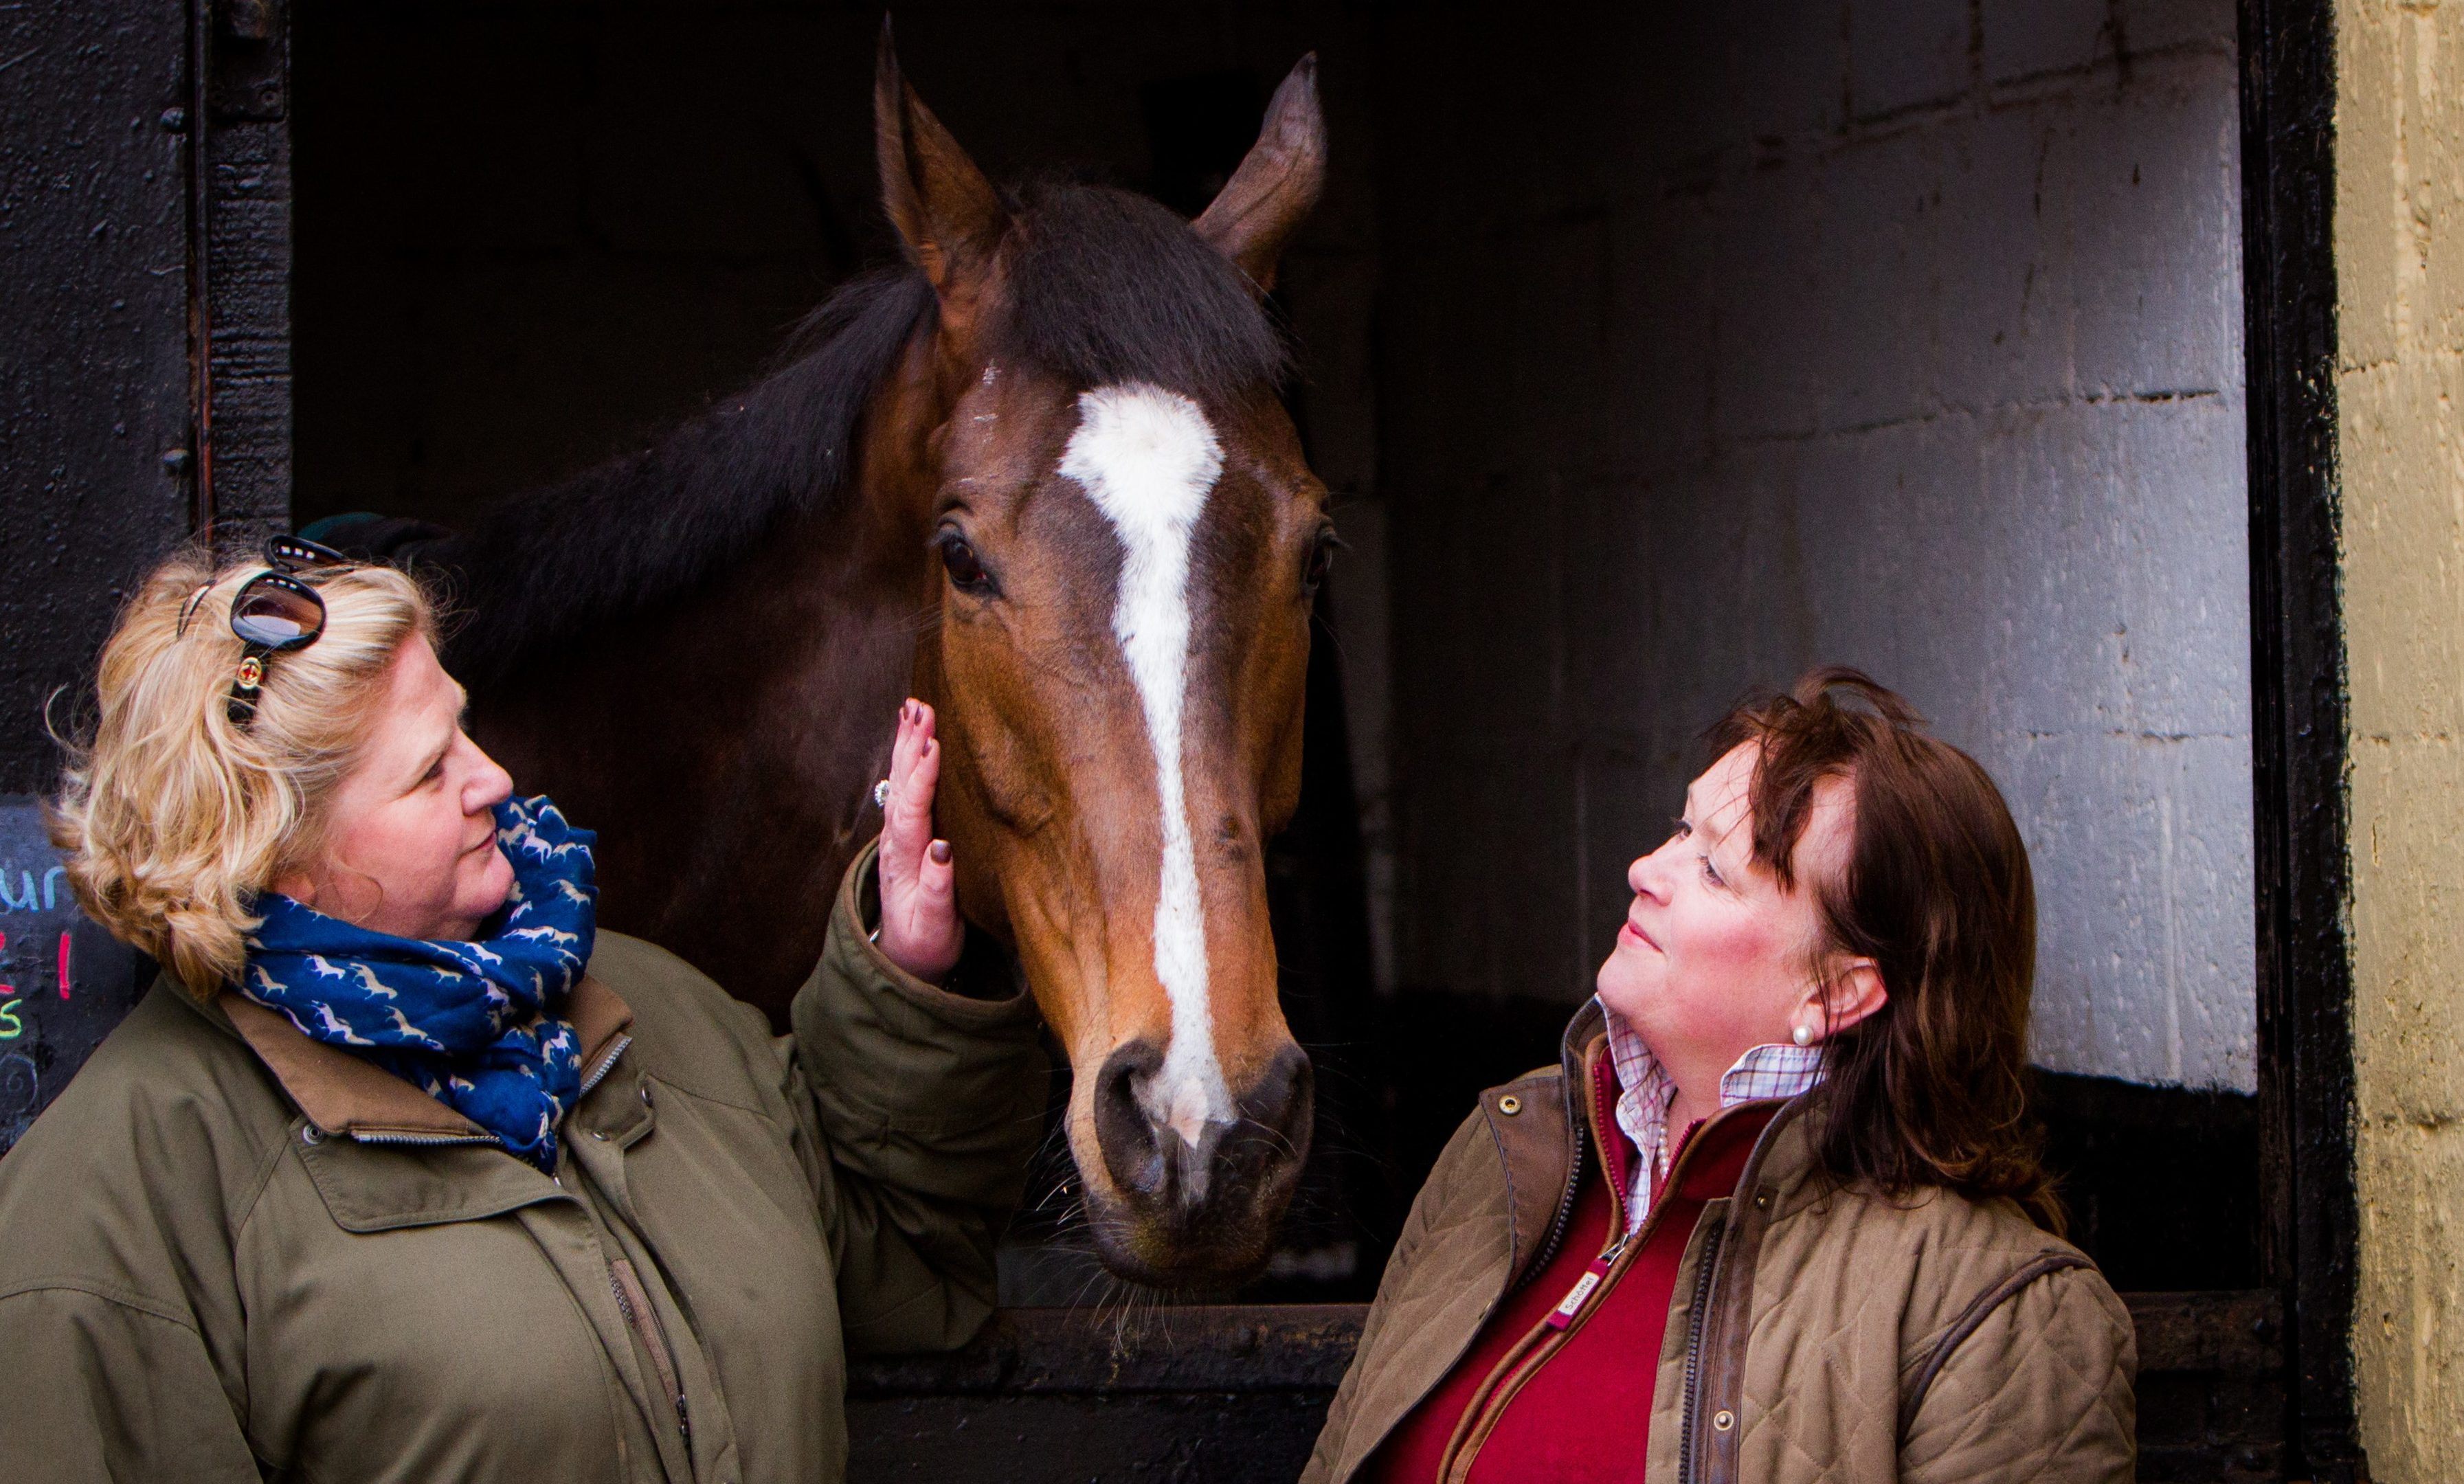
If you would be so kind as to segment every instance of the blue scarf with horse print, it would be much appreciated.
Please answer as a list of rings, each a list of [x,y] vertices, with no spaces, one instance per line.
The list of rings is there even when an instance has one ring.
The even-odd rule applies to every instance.
[[[561,1013],[591,954],[595,935],[594,833],[573,828],[545,795],[497,805],[497,840],[516,874],[508,904],[469,942],[413,940],[358,928],[275,892],[260,893],[253,905],[264,921],[250,938],[241,993],[282,1015],[310,1038],[347,1049],[429,1093],[494,1134],[509,1151],[552,1175],[558,1160],[558,1125],[581,1091],[580,1045]]]

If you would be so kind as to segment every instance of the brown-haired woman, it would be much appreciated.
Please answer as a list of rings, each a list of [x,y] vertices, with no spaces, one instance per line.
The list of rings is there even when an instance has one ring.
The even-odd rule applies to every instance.
[[[2022,1080],[2034,959],[2034,889],[2026,853],[1998,790],[1971,757],[1926,734],[1906,703],[1855,670],[1811,673],[1791,694],[1739,709],[1712,731],[1717,761],[1692,784],[1673,836],[1628,869],[1635,900],[1589,1002],[1565,1032],[1562,1062],[1484,1094],[1419,1194],[1305,1479],[1489,1484],[1528,1481],[2129,1480],[2134,1463],[2133,1335],[2128,1316],[2091,1262],[2057,1235],[2060,1215],[2024,1119]]]

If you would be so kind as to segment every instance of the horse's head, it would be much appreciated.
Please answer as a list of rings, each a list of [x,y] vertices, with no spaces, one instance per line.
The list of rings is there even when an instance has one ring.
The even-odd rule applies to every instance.
[[[1164,1284],[1235,1277],[1262,1261],[1311,1136],[1311,1069],[1282,1018],[1263,866],[1264,847],[1297,804],[1310,603],[1331,546],[1324,497],[1278,396],[1284,348],[1262,302],[1284,241],[1317,195],[1325,158],[1310,59],[1277,92],[1260,142],[1197,223],[1127,192],[1066,185],[998,194],[901,77],[885,37],[875,108],[888,214],[938,298],[933,329],[913,346],[899,390],[933,412],[912,423],[906,457],[919,498],[930,499],[934,624],[921,642],[916,682],[940,709],[946,759],[939,818],[958,851],[960,899],[971,920],[1014,944],[1037,999],[1076,1070],[1067,1128],[1102,1256],[1118,1273]]]

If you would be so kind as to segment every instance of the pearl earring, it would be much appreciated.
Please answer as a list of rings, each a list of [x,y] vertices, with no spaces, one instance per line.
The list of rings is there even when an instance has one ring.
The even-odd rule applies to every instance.
[[[1807,1024],[1799,1023],[1793,1028],[1792,1038],[1794,1044],[1799,1047],[1809,1046],[1815,1037],[1813,1028]]]

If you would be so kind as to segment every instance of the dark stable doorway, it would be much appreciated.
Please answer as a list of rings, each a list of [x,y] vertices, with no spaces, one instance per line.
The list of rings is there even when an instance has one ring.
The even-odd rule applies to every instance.
[[[303,4],[296,20],[297,521],[355,509],[463,522],[491,500],[606,456],[754,375],[790,322],[890,245],[876,207],[868,104],[873,15],[777,5],[727,8]],[[1439,66],[1469,66],[1477,31],[1451,42],[1321,6],[1261,21],[1231,6],[1180,8],[1127,33],[1089,19],[970,5],[927,5],[897,15],[909,71],[996,177],[1053,168],[1145,189],[1184,212],[1203,204],[1251,140],[1265,92],[1293,55],[1314,47],[1323,56],[1338,175],[1279,293],[1304,359],[1292,406],[1314,463],[1339,499],[1374,495],[1378,446],[1486,414],[1396,352],[1430,331],[1380,320],[1378,292],[1456,303],[1455,287],[1374,219],[1433,162],[1417,134],[1371,106],[1424,104]],[[1251,1297],[1366,1298],[1405,1203],[1479,1089],[1550,1059],[1587,965],[1551,961],[1526,994],[1500,994],[1461,965],[1408,965],[1374,993],[1368,848],[1354,764],[1406,742],[1354,726],[1345,699],[1389,684],[1390,651],[1342,639],[1382,633],[1388,580],[1356,587],[1338,561],[1312,654],[1303,812],[1273,848],[1268,875],[1290,1022],[1320,1065],[1319,1150],[1276,1271]],[[2259,1282],[2256,1108],[2249,1095],[2043,1073],[2038,1101],[2079,1238],[2123,1288],[2245,1288]],[[1588,313],[1545,274],[1512,308],[1526,343],[1463,340],[1454,357],[1490,382],[1524,358],[1599,354],[1558,318]],[[1488,171],[1579,122],[1529,108],[1496,122]],[[1389,893],[1459,870],[1510,882],[1514,862],[1409,858]],[[1453,840],[1450,782],[1412,799],[1421,840]],[[1451,602],[1423,580],[1397,594],[1398,626]],[[1045,1298],[1087,1292],[1085,1269],[1065,1264],[1029,1283]],[[1501,436],[1574,439],[1583,424],[1527,421]],[[1610,345],[1649,330],[1630,316],[1582,332]],[[1575,115],[1615,96],[1594,88],[1563,102]],[[1493,329],[1505,305],[1467,316]],[[1414,82],[1393,81],[1398,47]],[[1649,815],[1650,797],[1608,807]],[[1705,187],[1681,177],[1669,200]]]

